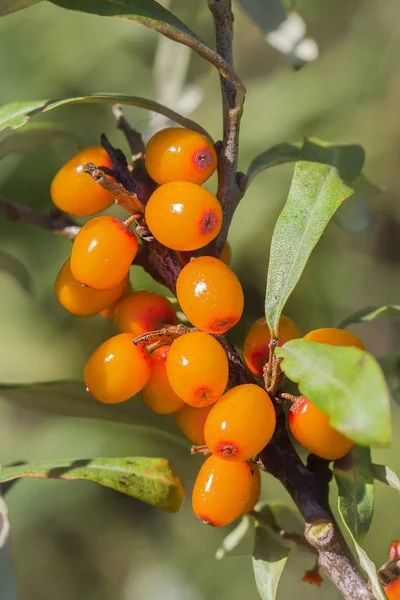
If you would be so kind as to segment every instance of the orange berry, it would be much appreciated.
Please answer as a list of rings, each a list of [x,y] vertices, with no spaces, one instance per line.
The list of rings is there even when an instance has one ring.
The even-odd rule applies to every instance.
[[[123,293],[118,300],[103,310],[99,313],[101,317],[111,322],[114,318],[116,309],[120,302],[124,299],[129,295],[133,293],[133,287],[130,280]]]
[[[349,331],[336,328],[322,328],[311,331],[304,336],[303,339],[335,346],[346,346],[355,347],[363,350],[366,348],[362,342],[356,335]]]
[[[146,384],[150,378],[151,368],[150,356],[142,345],[134,345],[131,334],[119,334],[106,341],[92,354],[87,363],[84,372],[84,380],[89,391],[98,401],[109,404],[116,404],[127,400],[138,393]]]
[[[136,255],[138,248],[138,242],[133,232],[118,219],[108,216],[100,216],[89,221],[82,227],[74,241],[71,253],[71,270],[75,279],[94,289],[104,290],[116,285],[124,279],[127,275],[131,264]]]
[[[59,209],[76,216],[89,216],[105,209],[111,205],[114,201],[113,196],[94,181],[88,174],[83,171],[83,166],[89,162],[94,163],[98,167],[103,166],[112,169],[112,162],[106,151],[100,146],[92,146],[78,153],[65,163],[55,176],[51,184],[50,192],[53,202]]]
[[[254,467],[254,472],[251,483],[251,487],[248,502],[242,514],[246,514],[253,510],[259,499],[261,488],[261,483],[260,470],[258,466],[252,463],[253,469]]]
[[[202,332],[191,332],[178,337],[173,343],[167,359],[167,373],[172,388],[186,403],[197,407],[210,405],[218,400],[224,392],[228,382],[229,369],[228,362],[225,352],[220,343],[214,337]]]
[[[244,299],[242,287],[237,277],[230,268],[221,261],[213,257],[203,256],[193,260],[184,267],[177,278],[177,297],[182,310],[195,327],[209,333],[218,334],[224,333],[239,321],[243,311]]]
[[[200,133],[185,128],[166,128],[156,133],[149,141],[146,150],[146,167],[147,171],[154,181],[161,185],[173,181],[181,180],[199,184],[204,183],[215,171],[217,164],[217,156],[211,141]]]
[[[194,487],[192,497],[192,505],[195,515],[206,524],[219,527],[228,525],[243,514],[249,505],[251,496],[254,492],[253,483],[253,478],[257,477],[257,470],[255,465],[249,462],[237,462],[231,463],[211,455],[203,464],[198,474]]]
[[[119,302],[116,307],[114,315],[114,321],[118,330],[122,332],[131,333],[133,337],[137,337],[146,333],[160,329],[166,325],[175,325],[177,322],[176,314],[172,305],[165,297],[153,292],[145,291],[138,291],[130,294]]]
[[[169,414],[175,412],[183,407],[185,403],[175,393],[172,389],[169,382],[166,370],[166,362],[170,346],[165,345],[154,350],[151,355],[151,373],[150,378],[142,391],[142,398],[144,403],[153,411],[159,414]]]
[[[384,587],[384,590],[389,600],[400,600],[400,577],[399,577]]]
[[[268,444],[272,437],[276,426],[276,416],[274,407],[267,393],[260,387],[254,384],[243,384],[233,388],[223,395],[219,401],[214,405],[206,421],[204,432],[206,444],[212,453],[230,461],[240,461],[247,460],[255,456]]]
[[[289,411],[288,420],[289,427],[292,434],[299,443],[310,452],[318,456],[327,460],[336,460],[341,458],[347,454],[353,447],[354,443],[339,432],[329,425],[329,417],[302,395],[291,407]]]
[[[59,273],[55,285],[55,293],[58,301],[67,311],[76,316],[83,317],[91,316],[98,313],[115,302],[122,296],[128,285],[128,276],[115,286],[105,290],[96,290],[88,287],[76,280],[71,273],[70,264],[70,258],[64,264]]]
[[[204,430],[205,422],[212,407],[212,405],[201,407],[194,407],[188,404],[184,403],[184,406],[174,414],[175,422],[182,433],[194,444],[199,445],[205,445]]]
[[[162,244],[172,249],[180,251],[191,251],[203,247],[217,236],[221,228],[222,220],[222,211],[220,203],[214,195],[198,185],[184,181],[172,181],[157,188],[150,198],[145,210],[145,216],[147,224],[153,236]]]
[[[263,366],[268,362],[269,356],[269,346],[271,338],[268,326],[266,323],[265,317],[261,317],[254,322],[248,331],[244,341],[243,352],[243,356],[247,366],[252,373],[260,377],[263,377]],[[278,337],[280,347],[289,340],[301,337],[301,332],[293,321],[285,315],[281,315],[279,324]]]

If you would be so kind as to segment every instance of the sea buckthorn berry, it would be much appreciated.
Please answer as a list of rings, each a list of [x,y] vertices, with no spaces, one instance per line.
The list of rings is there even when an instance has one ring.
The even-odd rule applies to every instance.
[[[102,211],[111,205],[114,201],[113,196],[94,181],[88,174],[83,171],[83,166],[89,162],[94,163],[98,167],[103,166],[112,169],[113,165],[106,151],[100,146],[92,146],[78,153],[69,160],[58,172],[55,176],[52,182],[50,191],[53,202],[60,209],[75,216],[89,216]]]
[[[168,378],[166,370],[166,362],[170,346],[166,345],[158,348],[151,353],[151,373],[150,378],[141,393],[143,401],[149,409],[159,414],[169,414],[175,412],[184,406],[183,400],[177,396],[171,387]]]
[[[220,343],[214,337],[202,332],[190,332],[174,340],[167,358],[167,373],[172,388],[187,404],[198,407],[210,405],[218,400],[224,392],[228,382],[229,369],[228,362],[225,352]]]
[[[218,527],[228,525],[243,514],[249,505],[253,492],[253,480],[257,475],[257,470],[255,465],[249,462],[236,462],[232,463],[222,460],[216,456],[210,456],[203,464],[198,474],[194,487],[192,497],[192,505],[195,515],[205,524]]]
[[[186,181],[172,181],[157,188],[150,198],[145,210],[145,216],[147,224],[153,236],[162,244],[177,251],[190,251],[203,247],[217,236],[221,228],[222,220],[222,211],[220,203],[215,196],[200,186]]]
[[[55,289],[56,296],[59,302],[67,311],[76,316],[82,317],[93,316],[114,303],[121,297],[128,286],[128,276],[115,286],[105,290],[96,290],[88,287],[76,280],[73,276],[70,267],[70,258],[64,264],[60,271],[56,280]]]
[[[153,292],[145,291],[138,291],[130,294],[118,303],[114,315],[114,321],[118,330],[122,332],[131,333],[136,337],[152,331],[160,329],[166,325],[175,325],[177,322],[176,314],[172,305],[165,297]]]
[[[117,301],[113,303],[109,306],[101,311],[99,313],[101,317],[109,321],[113,321],[115,314],[116,309],[120,302],[128,296],[132,294],[134,290],[132,285],[129,280],[128,283],[123,293]]]
[[[306,340],[323,343],[335,346],[345,346],[356,347],[364,351],[365,347],[363,343],[356,335],[349,331],[336,328],[322,328],[311,331],[304,336],[305,341]]]
[[[100,216],[89,221],[82,227],[74,241],[71,253],[71,270],[75,279],[94,289],[104,290],[116,285],[124,279],[127,275],[131,264],[136,255],[138,248],[138,242],[133,232],[118,219],[108,216]]]
[[[243,352],[243,356],[247,366],[252,373],[260,377],[263,375],[263,366],[268,362],[269,356],[269,346],[271,338],[268,326],[266,323],[265,317],[261,317],[254,322],[247,333],[244,341]],[[282,315],[280,319],[278,331],[279,346],[281,346],[289,340],[301,337],[301,333],[297,326],[289,317]]]
[[[151,369],[150,357],[143,345],[134,345],[131,334],[119,334],[106,341],[92,354],[87,363],[84,372],[84,381],[89,391],[98,401],[108,404],[114,404],[126,401],[143,389],[150,377]]]
[[[195,445],[205,445],[204,430],[205,422],[212,407],[212,405],[201,407],[194,407],[188,404],[184,403],[184,406],[174,414],[175,422],[182,433]]]
[[[291,432],[297,441],[306,449],[316,455],[327,460],[336,460],[341,458],[347,454],[353,447],[354,443],[338,431],[329,425],[329,421],[328,416],[306,398],[302,396],[294,402],[289,411],[288,420],[289,427]]]
[[[221,334],[227,331],[240,320],[243,310],[244,300],[243,291],[239,280],[230,268],[221,261],[213,257],[205,256],[194,259],[183,268],[177,279],[177,295],[179,304],[190,322],[197,328],[212,334]]]
[[[253,510],[259,499],[261,488],[261,483],[260,470],[257,465],[253,464],[254,471],[251,483],[251,487],[248,502],[242,514],[246,514]]]
[[[217,165],[217,156],[211,141],[202,134],[188,129],[178,128],[166,128],[156,133],[149,141],[146,150],[146,158],[145,163],[147,171],[154,181],[161,185],[173,181],[182,180],[202,185],[213,173]]]
[[[243,384],[233,388],[223,395],[219,401],[214,405],[207,419],[204,430],[205,442],[212,453],[226,460],[233,461],[241,461],[250,459],[259,453],[270,441],[274,432],[276,424],[276,417],[274,407],[267,393],[260,387],[254,384]]]
[[[389,600],[400,600],[400,578],[398,578],[391,582],[383,588]]]

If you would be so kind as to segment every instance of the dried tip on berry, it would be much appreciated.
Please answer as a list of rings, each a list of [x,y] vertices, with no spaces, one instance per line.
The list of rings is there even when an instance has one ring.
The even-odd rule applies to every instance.
[[[323,581],[317,569],[311,569],[313,570],[306,571],[302,579],[303,582],[306,582],[312,585],[316,585],[320,587]]]
[[[206,210],[203,214],[200,223],[200,230],[203,235],[210,233],[216,228],[218,223],[218,219],[216,213],[212,210]]]
[[[215,334],[221,334],[227,331],[236,324],[238,320],[236,316],[229,316],[222,319],[216,319],[210,326],[210,331]]]
[[[194,153],[193,157],[193,161],[197,169],[201,170],[206,169],[210,166],[214,159],[214,153],[210,149],[205,147],[200,149]]]
[[[231,442],[218,443],[214,450],[214,453],[219,456],[223,458],[228,458],[236,456],[239,452],[239,450],[238,446]]]
[[[199,515],[197,515],[199,519],[200,519],[203,524],[208,525],[214,527],[216,526],[214,522],[209,518],[205,516]]]
[[[214,397],[212,391],[208,388],[204,387],[200,387],[195,391],[193,395],[196,402],[196,405],[201,406],[201,405],[210,404],[214,399]]]

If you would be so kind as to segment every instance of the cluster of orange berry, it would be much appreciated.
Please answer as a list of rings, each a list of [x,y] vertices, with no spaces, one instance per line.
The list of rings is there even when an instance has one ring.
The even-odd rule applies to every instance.
[[[183,267],[177,279],[177,299],[183,312],[196,329],[168,341],[134,340],[144,334],[177,324],[176,313],[171,303],[161,295],[146,291],[134,291],[129,282],[129,269],[138,251],[138,241],[131,229],[132,217],[124,221],[108,216],[97,216],[83,225],[74,241],[70,257],[61,269],[56,282],[56,296],[63,307],[76,316],[102,315],[113,321],[119,333],[102,344],[89,359],[85,368],[84,379],[88,390],[98,401],[113,404],[125,401],[140,392],[146,405],[158,414],[174,413],[178,427],[193,444],[206,445],[212,454],[203,464],[196,480],[192,501],[195,514],[206,523],[218,526],[226,525],[254,508],[260,494],[260,476],[258,468],[251,460],[271,441],[276,425],[275,409],[269,395],[256,383],[241,384],[228,390],[229,361],[217,336],[226,332],[241,319],[244,300],[241,284],[229,266],[228,246],[220,260],[210,256],[192,257],[191,253],[205,246],[219,234],[222,221],[221,207],[216,197],[201,186],[217,168],[217,158],[212,143],[200,133],[180,128],[168,128],[154,135],[147,145],[145,163],[147,172],[158,185],[145,207],[144,220],[151,233],[158,242],[178,253]],[[87,162],[112,169],[110,158],[102,147],[92,147],[78,154],[62,167],[52,182],[51,193],[54,203],[64,211],[76,216],[90,216],[110,206],[114,199],[82,170]],[[352,448],[352,442],[330,427],[327,416],[302,396],[292,406],[289,413],[289,426],[295,438],[307,449],[328,460],[340,458]],[[269,355],[270,335],[264,318],[254,322],[246,337],[243,351],[245,363],[254,375],[261,378]],[[335,328],[309,332],[306,339],[338,345],[364,346],[353,334]],[[279,331],[279,345],[302,335],[297,327],[288,317],[282,316]]]

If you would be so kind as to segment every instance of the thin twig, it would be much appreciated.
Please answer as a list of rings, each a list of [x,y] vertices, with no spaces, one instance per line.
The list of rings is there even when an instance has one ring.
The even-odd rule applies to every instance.
[[[306,547],[307,549],[315,554],[318,554],[316,549],[307,541],[304,535],[292,532],[288,532],[280,527],[276,522],[267,518],[262,514],[255,510],[254,510],[249,513],[253,518],[269,527],[283,539],[290,541],[302,546]]]

